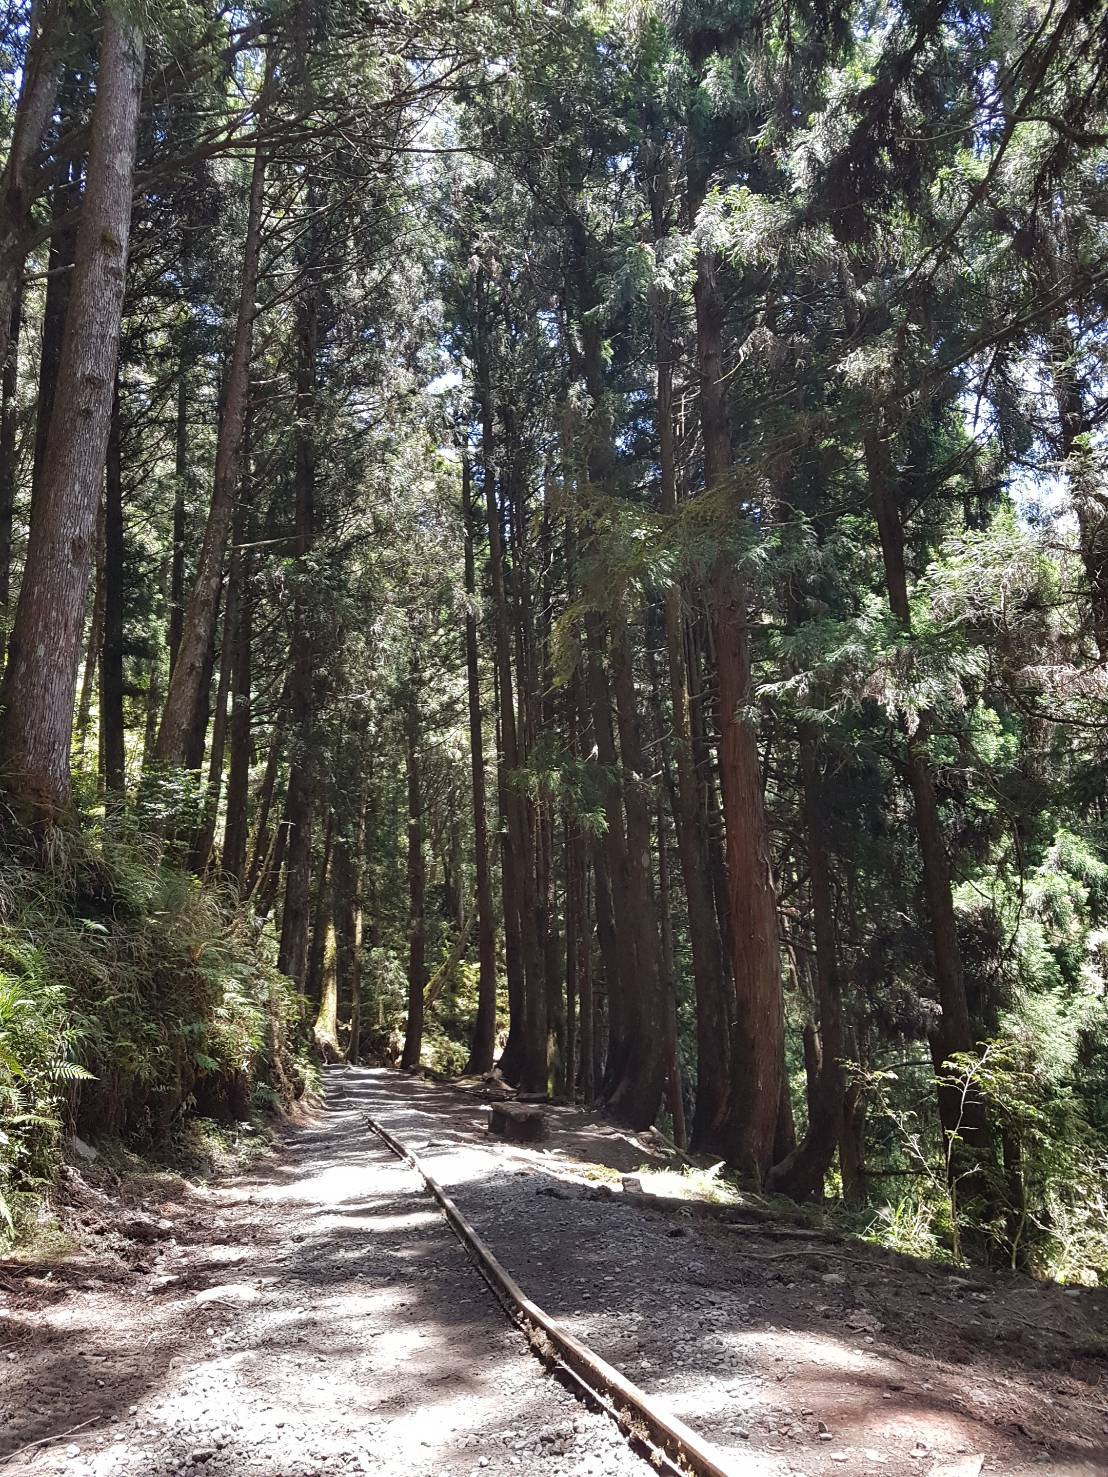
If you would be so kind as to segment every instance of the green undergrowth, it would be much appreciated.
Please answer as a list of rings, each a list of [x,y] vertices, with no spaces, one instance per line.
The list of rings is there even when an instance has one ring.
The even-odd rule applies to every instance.
[[[200,1130],[189,1125],[198,1118],[234,1125],[260,1110],[279,1108],[304,1092],[309,1072],[299,996],[275,967],[271,945],[226,888],[204,883],[166,860],[161,843],[140,836],[121,822],[66,834],[52,849],[48,863],[30,866],[26,854],[10,849],[0,861],[0,1240],[13,1241],[56,1176],[67,1135],[117,1140],[131,1151],[178,1154]]]

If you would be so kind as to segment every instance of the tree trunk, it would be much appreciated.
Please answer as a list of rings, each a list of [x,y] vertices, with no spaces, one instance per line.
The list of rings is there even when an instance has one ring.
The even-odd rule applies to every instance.
[[[295,437],[296,463],[295,553],[297,564],[292,636],[289,704],[295,728],[289,783],[286,888],[278,966],[302,987],[307,963],[312,832],[316,785],[315,727],[316,723],[315,646],[308,561],[314,545],[316,478],[315,420],[318,317],[315,286],[310,282],[297,298],[297,345]]]
[[[672,797],[674,822],[685,888],[693,978],[696,999],[697,1083],[692,1139],[694,1149],[710,1152],[722,1148],[719,1136],[727,1117],[730,1086],[730,1027],[726,979],[712,891],[706,838],[702,823],[689,714],[684,622],[680,587],[672,584],[666,591],[664,608],[675,775]]]
[[[126,269],[137,120],[142,78],[143,46],[141,31],[111,7],[105,14],[85,199],[82,209],[57,394],[67,413],[52,434],[30,538],[3,691],[0,746],[12,806],[22,818],[38,827],[52,823],[68,805],[70,748],[78,663],[98,497],[108,438]],[[10,301],[3,315],[5,327],[10,318]]]
[[[235,625],[231,685],[231,712],[229,722],[230,750],[221,870],[242,892],[245,880],[249,809],[249,778],[252,755],[252,706],[253,562],[251,550],[244,548],[232,552],[232,576],[235,584],[237,619]],[[245,433],[241,531],[240,543],[249,541],[253,525],[250,510],[252,498],[251,451],[251,413],[248,407]]]
[[[615,610],[609,621],[609,649],[622,761],[623,807],[626,819],[626,876],[630,925],[634,932],[634,950],[637,966],[635,986],[625,1000],[629,1030],[625,1070],[607,1099],[608,1110],[635,1128],[651,1127],[661,1102],[668,1072],[667,1049],[669,1033],[661,970],[661,938],[649,867],[652,838],[652,805],[646,789],[646,770],[631,663],[630,641],[622,612]]]
[[[228,724],[227,703],[237,638],[238,608],[237,567],[233,562],[228,577],[214,715],[209,754],[208,772],[202,793],[201,814],[189,861],[190,869],[198,876],[204,874],[209,865],[217,826],[225,757]]]
[[[7,158],[0,176],[0,364],[6,363],[16,301],[20,293],[32,207],[36,195],[34,165],[53,115],[62,68],[58,47],[60,25],[68,7],[60,0],[36,0],[30,11],[29,34]]]
[[[360,1058],[361,1010],[361,977],[360,973],[362,938],[361,865],[364,838],[361,831],[365,813],[361,806],[355,806],[348,835],[343,827],[334,838],[332,858],[333,901],[337,955],[338,999],[349,1004],[350,1034],[347,1051],[347,1061],[356,1066]]]
[[[92,608],[85,647],[76,719],[76,744],[82,768],[84,763],[91,717],[93,693],[95,689],[98,669],[98,659],[103,640],[105,591],[104,584],[105,540],[105,515],[104,500],[99,499],[97,513],[94,560],[92,573],[93,585]]]
[[[719,558],[709,583],[719,677],[720,770],[728,868],[728,910],[735,1006],[730,1068],[731,1085],[729,1109],[720,1139],[727,1156],[763,1184],[773,1162],[784,1080],[784,1028],[775,898],[770,868],[770,853],[755,732],[746,711],[751,695],[751,660],[746,589],[726,554]],[[694,290],[698,377],[706,491],[711,492],[725,484],[731,465],[730,433],[724,387],[723,338],[725,311],[714,254],[706,248],[699,255]],[[699,168],[689,175],[690,214],[695,218],[707,182]]]
[[[670,1110],[674,1142],[679,1149],[687,1148],[687,1138],[679,1044],[672,916],[669,877],[669,864],[663,812],[659,806],[656,829],[657,839],[659,915],[661,920],[663,997],[665,1003],[666,1057],[667,1061],[666,1100]]]
[[[949,858],[944,841],[928,749],[929,717],[924,713],[913,731],[906,733],[906,772],[913,800],[929,917],[940,1020],[929,1041],[936,1075],[941,1078],[950,1055],[972,1051],[974,1045],[957,930]],[[912,629],[900,511],[897,505],[892,458],[880,425],[866,432],[864,447],[871,505],[879,533],[890,611],[906,633]],[[983,1103],[972,1093],[965,1100],[956,1086],[948,1084],[938,1090],[940,1119],[946,1134],[964,1138],[972,1148],[983,1149],[988,1135]]]
[[[334,810],[327,808],[312,924],[307,973],[304,993],[310,1001],[318,1005],[322,997],[323,970],[328,926],[333,905],[333,889],[330,885],[330,872],[333,854],[335,821]]]
[[[804,1140],[791,1155],[773,1167],[768,1183],[771,1190],[800,1199],[819,1197],[843,1130],[846,1083],[842,1064],[843,1042],[841,987],[835,937],[834,904],[827,847],[821,779],[818,762],[818,733],[812,724],[801,725],[800,758],[807,860],[815,947],[815,977],[819,1040],[813,1064],[815,1071],[809,1094],[809,1125]]]
[[[260,250],[266,156],[262,141],[262,118],[271,75],[272,59],[268,60],[259,106],[259,131],[255,146],[235,337],[227,373],[217,445],[214,485],[200,556],[182,627],[181,641],[172,672],[155,751],[156,762],[166,768],[186,768],[189,740],[202,699],[202,689],[215,631],[222,580],[225,550],[239,479],[247,408]]]
[[[537,927],[537,899],[533,839],[528,822],[526,797],[513,781],[521,760],[514,703],[509,633],[511,629],[505,581],[502,533],[493,468],[492,412],[487,363],[487,346],[483,345],[478,374],[482,416],[483,481],[490,541],[490,570],[493,592],[494,644],[506,782],[502,790],[507,813],[510,861],[515,870],[514,883],[518,912],[524,988],[519,1002],[522,1014],[518,1029],[520,1087],[527,1092],[546,1092],[547,1084],[546,980]]]
[[[104,627],[100,663],[100,725],[105,789],[110,801],[119,804],[125,794],[124,647],[124,527],[119,383],[117,375],[112,407],[105,482],[104,553]]]
[[[32,473],[32,514],[40,491],[50,437],[52,412],[58,380],[73,273],[81,196],[79,166],[72,164],[67,166],[51,194],[51,231],[47,267],[48,273],[41,331]]]
[[[764,1184],[774,1161],[784,1076],[784,1025],[775,895],[772,879],[760,764],[753,725],[743,712],[751,700],[750,655],[745,590],[740,582],[717,574],[714,593],[720,704],[720,773],[723,793],[736,1011],[732,1048],[730,1109],[725,1135],[731,1158],[760,1183]]]
[[[423,821],[420,761],[419,662],[413,639],[408,686],[406,717],[406,755],[408,810],[409,965],[408,970],[408,1015],[401,1064],[404,1069],[415,1069],[419,1064],[422,1047],[424,1000],[426,981],[425,946],[425,865],[423,841]]]
[[[245,891],[248,896],[256,890],[271,847],[270,820],[284,745],[284,735],[281,717],[287,697],[287,677],[282,689],[282,695],[277,720],[274,724],[270,738],[266,764],[257,805],[257,814],[250,865],[245,884]]]
[[[184,619],[187,492],[189,473],[188,448],[188,376],[184,350],[179,368],[175,436],[175,464],[169,611],[167,638],[170,678],[175,666],[180,646]]]
[[[22,292],[18,291],[14,300],[6,358],[3,363],[0,397],[0,611],[0,670],[5,662],[7,647],[8,609],[10,599],[12,542],[15,502],[17,486],[18,360],[22,320]]]
[[[478,917],[477,930],[479,971],[478,1002],[469,1058],[466,1068],[467,1073],[486,1073],[492,1069],[495,1043],[497,991],[496,931],[493,903],[487,819],[483,728],[481,704],[476,603],[476,581],[470,463],[467,456],[463,461],[462,482],[464,534],[465,586],[468,596],[465,629],[475,866]]]
[[[605,824],[602,837],[594,844],[594,866],[597,888],[598,933],[603,961],[608,1008],[608,1046],[600,1091],[605,1104],[625,1075],[635,1035],[634,1018],[639,961],[637,956],[640,934],[633,917],[623,813],[617,785],[618,760],[613,729],[608,675],[603,660],[603,627],[599,617],[591,613],[586,616],[586,682],[593,727],[594,748],[599,766]]]

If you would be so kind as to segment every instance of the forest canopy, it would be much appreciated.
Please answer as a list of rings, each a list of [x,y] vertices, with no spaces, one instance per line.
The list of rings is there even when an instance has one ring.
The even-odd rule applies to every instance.
[[[227,1115],[301,1091],[308,1055],[500,1076],[522,1092],[592,1104],[632,1130],[653,1126],[762,1192],[832,1201],[891,1244],[1093,1281],[1108,1271],[1108,795],[1108,11],[1101,1],[656,0],[282,3],[215,10],[195,0],[108,4],[12,0],[3,14],[0,221],[0,784],[0,1204],[11,1228],[22,1197],[51,1175],[63,1127],[157,1136],[188,1110]]]

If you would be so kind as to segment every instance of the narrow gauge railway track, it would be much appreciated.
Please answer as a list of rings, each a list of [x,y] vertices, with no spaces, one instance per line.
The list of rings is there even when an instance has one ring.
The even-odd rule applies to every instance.
[[[646,1450],[650,1460],[660,1470],[692,1477],[742,1477],[742,1470],[562,1326],[525,1293],[414,1151],[383,1127],[372,1115],[367,1115],[367,1125],[393,1153],[410,1165],[422,1178],[466,1252],[512,1321],[523,1330],[534,1353],[548,1365],[562,1373],[579,1396],[609,1414],[629,1441]]]

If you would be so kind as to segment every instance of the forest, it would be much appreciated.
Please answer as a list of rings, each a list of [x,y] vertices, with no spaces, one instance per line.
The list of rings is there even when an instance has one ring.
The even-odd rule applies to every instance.
[[[580,1103],[633,1132],[649,1129],[764,1196],[821,1202],[891,1248],[1094,1284],[1108,1272],[1108,15],[1104,0],[273,0],[220,8],[195,0],[7,0],[2,29],[0,232],[0,1237],[17,1237],[75,1133],[157,1144],[193,1114],[229,1121],[310,1092],[321,1062],[393,1064],[443,1077],[497,1075],[523,1097]]]

